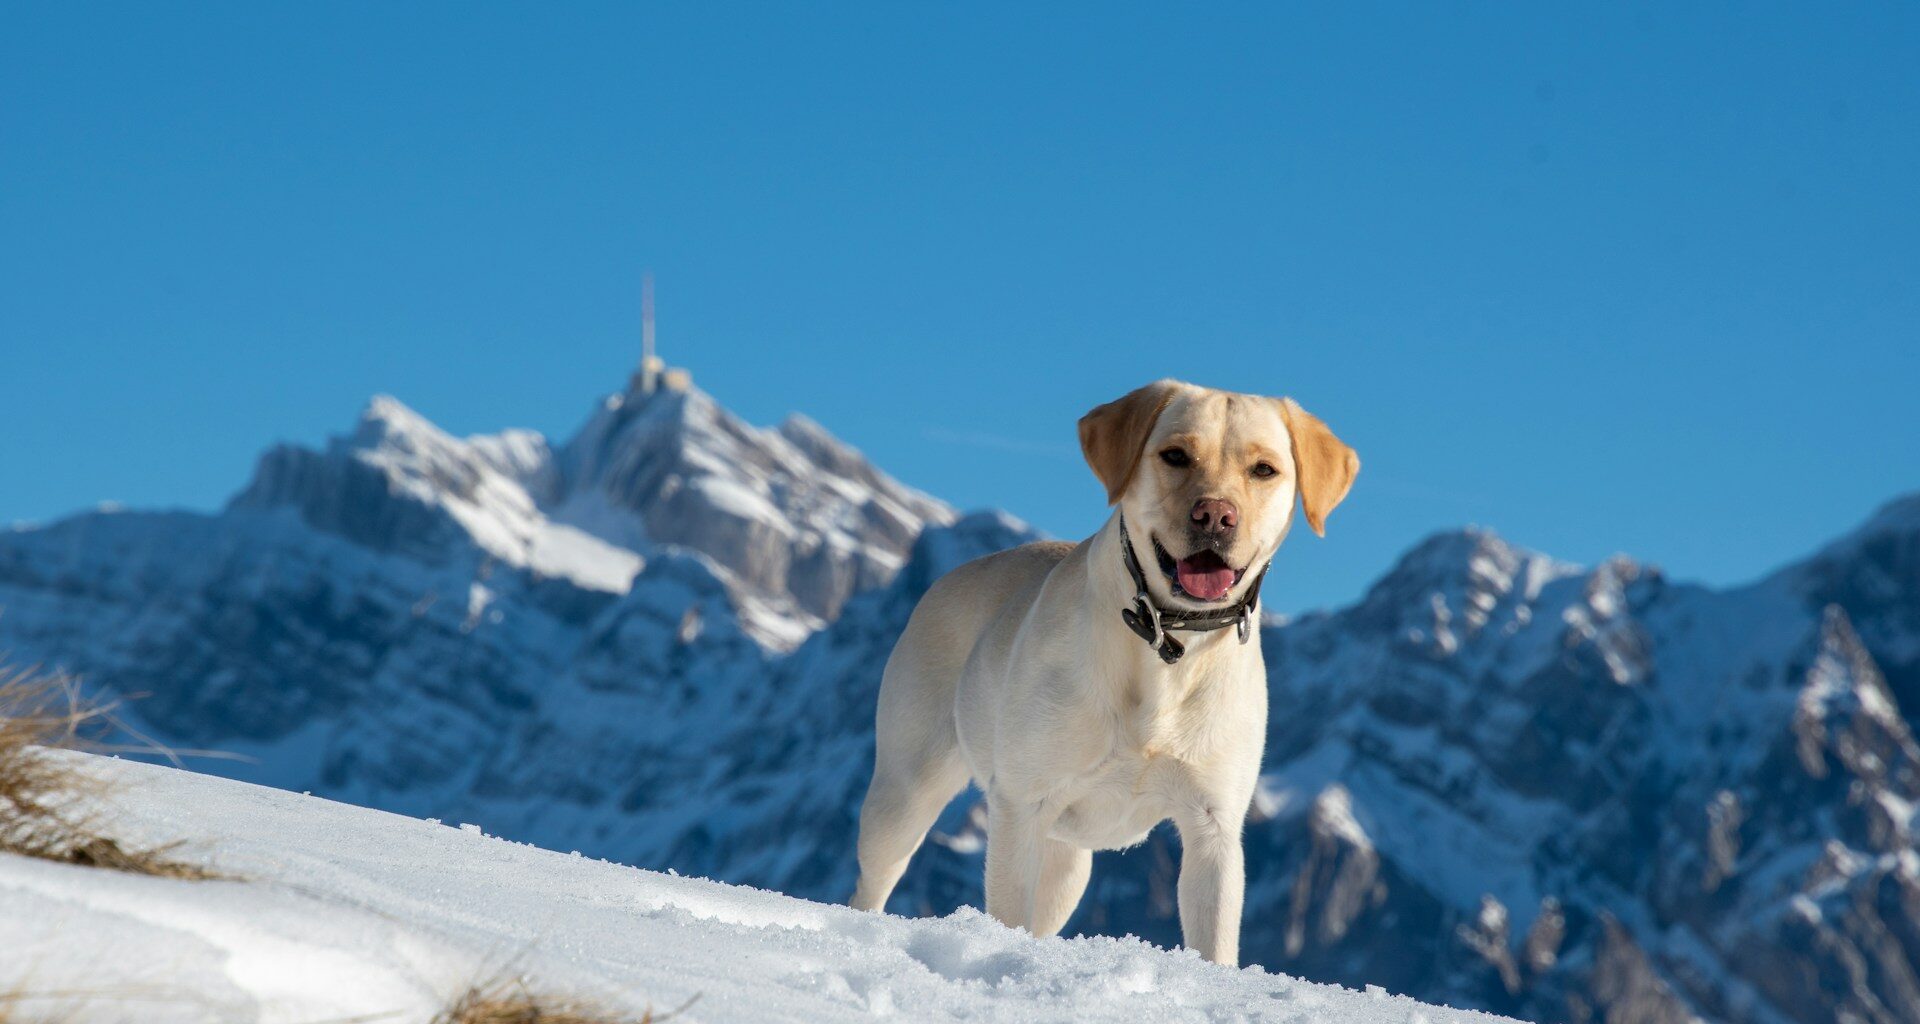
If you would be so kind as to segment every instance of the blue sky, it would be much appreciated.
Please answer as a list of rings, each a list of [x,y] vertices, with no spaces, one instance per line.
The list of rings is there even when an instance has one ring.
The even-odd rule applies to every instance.
[[[10,5],[0,16],[0,521],[49,519],[100,502],[213,509],[242,484],[263,447],[344,431],[371,393],[390,392],[456,433],[525,425],[564,437],[635,361],[639,270],[658,275],[662,347],[710,392],[756,423],[804,410],[903,479],[965,507],[1002,506],[1061,536],[1083,536],[1102,518],[1100,490],[1078,460],[1072,422],[1088,407],[1160,375],[1301,399],[1360,449],[1366,469],[1323,541],[1298,533],[1268,590],[1277,608],[1347,602],[1420,535],[1469,522],[1574,561],[1628,552],[1690,579],[1736,582],[1804,552],[1920,482],[1920,9],[1909,5],[1394,6],[822,5],[70,5]]]

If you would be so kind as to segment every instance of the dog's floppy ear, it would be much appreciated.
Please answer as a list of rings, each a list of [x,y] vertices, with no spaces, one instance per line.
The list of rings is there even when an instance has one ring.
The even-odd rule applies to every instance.
[[[1324,519],[1347,495],[1359,470],[1359,460],[1355,451],[1337,438],[1322,420],[1309,413],[1290,397],[1281,401],[1281,411],[1291,436],[1292,451],[1297,468],[1300,498],[1309,525],[1316,535],[1324,536]]]
[[[1138,464],[1140,455],[1158,417],[1177,392],[1178,384],[1171,380],[1160,380],[1137,389],[1118,399],[1096,407],[1078,421],[1078,430],[1085,460],[1106,489],[1109,504],[1117,503],[1125,492]]]

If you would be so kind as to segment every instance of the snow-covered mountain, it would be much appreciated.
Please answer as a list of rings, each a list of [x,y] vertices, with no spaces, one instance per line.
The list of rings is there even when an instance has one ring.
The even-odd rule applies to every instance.
[[[199,768],[415,815],[474,822],[507,837],[833,901],[850,891],[855,814],[871,756],[872,709],[882,663],[914,602],[935,577],[970,557],[1031,538],[1031,530],[997,512],[963,516],[890,480],[808,421],[756,431],[698,392],[613,397],[563,446],[520,432],[457,441],[387,399],[325,451],[278,448],[222,514],[93,513],[0,536],[0,650],[77,669],[98,686],[138,694],[138,724],[173,744],[249,753],[258,763],[202,762]],[[1920,496],[1899,501],[1810,558],[1746,587],[1711,591],[1621,558],[1586,569],[1517,549],[1482,531],[1443,533],[1414,548],[1354,606],[1264,629],[1273,705],[1263,783],[1251,828],[1244,956],[1276,970],[1547,1021],[1920,1021],[1920,866],[1912,812],[1920,796]],[[1137,850],[1101,856],[1076,929],[1175,942],[1175,840],[1163,830]],[[951,808],[895,898],[894,910],[939,913],[979,900],[981,821],[968,800]]]
[[[953,520],[949,507],[892,480],[810,420],[794,415],[775,430],[754,429],[700,391],[690,389],[609,396],[572,440],[556,450],[537,433],[517,430],[457,440],[389,396],[376,397],[353,432],[320,450],[281,445],[265,454],[251,483],[229,503],[230,512],[289,513],[311,528],[373,551],[436,564],[472,562],[518,570],[533,581],[557,580],[586,591],[623,595],[644,563],[644,553],[680,549],[699,557],[727,587],[744,626],[768,647],[787,648],[832,617],[853,593],[883,584],[896,572],[909,545],[924,527]]]

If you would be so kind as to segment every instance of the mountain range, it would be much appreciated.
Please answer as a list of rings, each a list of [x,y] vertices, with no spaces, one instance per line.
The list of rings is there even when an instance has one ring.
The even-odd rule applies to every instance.
[[[462,822],[537,845],[836,901],[851,892],[856,813],[871,761],[873,705],[884,660],[920,593],[954,565],[1037,536],[1009,514],[955,510],[894,480],[804,417],[757,429],[690,387],[610,395],[563,445],[524,430],[455,439],[390,397],[373,400],[353,430],[321,447],[276,446],[225,509],[211,514],[103,509],[0,533],[0,647],[13,661],[65,668],[125,703],[128,726],[169,746],[239,754],[190,762],[197,769],[423,817]],[[1271,709],[1262,781],[1247,831],[1249,877],[1242,955],[1279,972],[1543,1021],[1911,1022],[1920,1019],[1920,744],[1920,494],[1895,501],[1819,551],[1746,586],[1708,589],[1622,557],[1584,568],[1512,546],[1486,530],[1445,531],[1413,547],[1352,606],[1263,625]],[[1177,838],[1163,828],[1134,850],[1102,855],[1073,930],[1176,943]],[[979,901],[984,817],[971,793],[948,809],[890,905],[900,913],[939,914]]]

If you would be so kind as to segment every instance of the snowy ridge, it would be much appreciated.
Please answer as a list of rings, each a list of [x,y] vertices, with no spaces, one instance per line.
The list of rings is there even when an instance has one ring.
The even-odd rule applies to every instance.
[[[353,435],[333,441],[323,453],[283,445],[265,456],[253,482],[230,503],[235,510],[294,507],[310,525],[380,549],[434,553],[420,545],[412,516],[444,515],[457,530],[430,530],[430,537],[460,532],[486,555],[506,565],[565,580],[588,589],[624,594],[643,560],[635,553],[568,525],[549,520],[533,496],[553,488],[552,454],[541,435],[523,430],[461,440],[453,438],[390,396],[378,396],[368,405]]]
[[[0,958],[0,991],[28,998],[15,1008],[81,1024],[137,1019],[152,1024],[214,1020],[268,1023],[371,1019],[423,1024],[467,986],[510,971],[544,993],[581,998],[637,1015],[687,1004],[690,1022],[828,1022],[905,1016],[915,1020],[1125,1021],[1262,1021],[1295,1024],[1496,1024],[1498,1018],[1209,964],[1190,953],[1168,953],[1129,939],[1035,940],[971,911],[938,921],[889,918],[696,879],[658,874],[503,842],[468,824],[457,828],[167,769],[69,755],[123,787],[113,818],[125,834],[156,843],[177,841],[240,881],[193,882],[153,879],[0,856],[0,948],[35,954]]]
[[[102,513],[0,535],[0,651],[77,669],[102,689],[139,694],[138,723],[174,744],[247,752],[258,764],[208,763],[204,769],[412,815],[474,822],[518,840],[837,902],[851,891],[856,814],[872,751],[872,712],[882,664],[915,602],[936,577],[967,559],[1035,537],[998,512],[962,516],[893,482],[806,420],[753,429],[696,391],[610,398],[573,440],[556,448],[521,432],[458,440],[379,402],[361,429],[322,452],[269,452],[253,485],[222,515]],[[1443,532],[1412,548],[1355,606],[1264,627],[1271,705],[1266,760],[1249,832],[1245,956],[1276,971],[1548,1021],[1902,1022],[1920,1019],[1920,867],[1913,809],[1920,806],[1920,497],[1906,497],[1810,557],[1753,584],[1721,591],[1685,584],[1624,557],[1585,569],[1520,549],[1483,530]],[[1177,843],[1160,831],[1139,849],[1101,857],[1073,930],[1175,943]],[[894,898],[895,912],[938,915],[979,903],[983,818],[971,796],[948,809]],[[527,539],[561,526],[635,557],[638,568],[618,593],[553,567]]]

